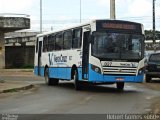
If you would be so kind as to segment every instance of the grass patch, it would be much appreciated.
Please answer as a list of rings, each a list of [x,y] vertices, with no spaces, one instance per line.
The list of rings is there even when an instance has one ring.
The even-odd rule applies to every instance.
[[[18,90],[16,89],[10,89],[8,90],[4,90],[3,93],[14,92],[18,92]]]

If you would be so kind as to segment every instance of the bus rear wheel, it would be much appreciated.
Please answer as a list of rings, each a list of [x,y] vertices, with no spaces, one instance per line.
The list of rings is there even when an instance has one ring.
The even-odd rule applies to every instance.
[[[58,85],[59,81],[59,79],[54,78],[50,78],[49,75],[49,69],[47,67],[45,70],[45,80],[46,84],[50,86],[51,85],[55,85],[53,86]]]
[[[117,82],[116,85],[117,85],[117,89],[121,91],[124,89],[124,82]]]
[[[78,79],[78,73],[76,69],[74,72],[74,76],[73,77],[75,90],[81,90],[82,88],[82,86],[79,80]]]

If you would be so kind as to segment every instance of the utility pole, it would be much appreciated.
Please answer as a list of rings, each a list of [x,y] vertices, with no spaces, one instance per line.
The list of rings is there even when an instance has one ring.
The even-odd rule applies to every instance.
[[[110,0],[110,19],[114,19],[112,20],[116,19],[115,10],[115,0]]]
[[[155,0],[153,0],[153,40],[154,52],[156,52],[156,46],[155,33]]]
[[[40,33],[42,33],[42,0],[40,0]]]
[[[81,22],[81,0],[80,1],[80,24]]]
[[[155,0],[153,0],[153,42],[155,45]]]

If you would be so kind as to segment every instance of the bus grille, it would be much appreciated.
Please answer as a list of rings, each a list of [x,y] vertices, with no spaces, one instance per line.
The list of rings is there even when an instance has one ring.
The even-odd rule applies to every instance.
[[[103,67],[103,73],[106,74],[121,74],[126,75],[124,74],[129,75],[136,75],[137,71],[137,69],[135,68],[127,68],[113,67]]]

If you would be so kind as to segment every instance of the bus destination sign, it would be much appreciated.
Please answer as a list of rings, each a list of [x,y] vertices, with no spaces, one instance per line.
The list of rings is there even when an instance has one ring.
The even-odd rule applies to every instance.
[[[109,29],[121,29],[134,30],[136,29],[136,26],[132,24],[128,24],[116,23],[102,23],[102,28]]]
[[[142,30],[141,26],[142,28],[141,24],[137,23],[130,22],[126,21],[114,20],[115,21],[107,20],[100,20],[96,22],[96,28],[97,32],[99,30],[103,30],[113,32],[113,31],[116,32],[123,32],[127,33],[125,32],[129,33],[127,32],[131,33],[129,32],[133,33],[137,33],[142,34]]]

